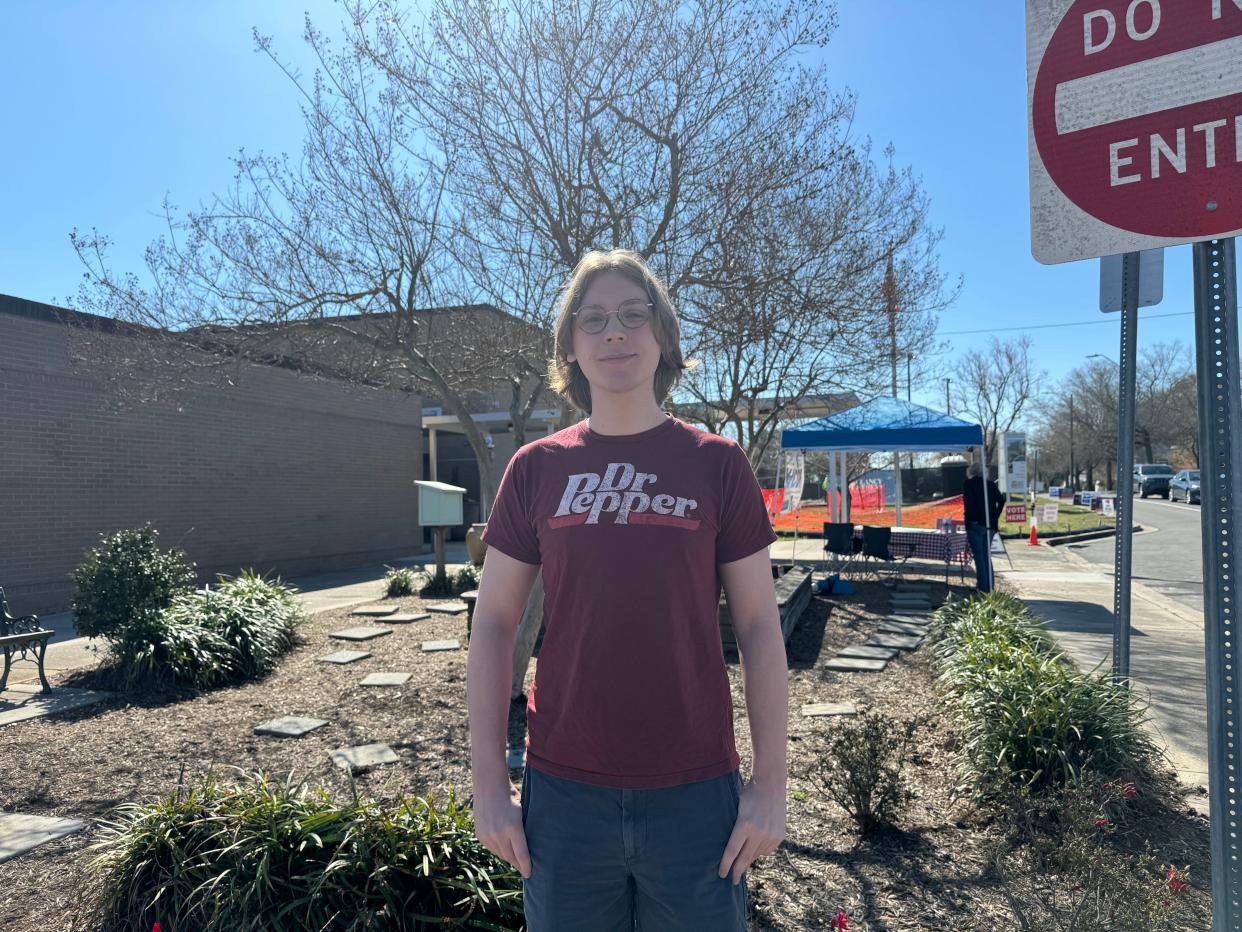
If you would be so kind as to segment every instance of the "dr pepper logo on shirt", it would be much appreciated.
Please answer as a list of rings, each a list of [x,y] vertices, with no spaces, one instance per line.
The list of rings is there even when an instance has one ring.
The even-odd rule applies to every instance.
[[[602,515],[611,515],[613,524],[653,524],[674,526],[692,530],[699,526],[700,520],[687,515],[699,506],[696,500],[655,491],[654,486],[658,478],[656,474],[637,471],[631,463],[609,463],[604,473],[586,472],[569,475],[555,515],[547,520],[550,528],[557,528],[572,525],[599,524]]]

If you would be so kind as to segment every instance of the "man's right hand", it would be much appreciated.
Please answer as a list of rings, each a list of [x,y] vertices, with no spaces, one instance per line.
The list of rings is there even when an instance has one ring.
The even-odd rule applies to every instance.
[[[484,847],[516,868],[524,879],[529,879],[531,872],[531,862],[523,826],[520,790],[507,780],[508,792],[474,794],[474,817],[476,834]]]

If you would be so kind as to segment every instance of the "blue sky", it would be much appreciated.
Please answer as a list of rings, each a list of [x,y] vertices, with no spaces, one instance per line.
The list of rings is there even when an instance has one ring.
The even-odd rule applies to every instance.
[[[340,21],[340,9],[329,0],[173,4],[142,0],[115,4],[62,0],[7,0],[0,15],[8,42],[0,66],[0,102],[9,141],[1,150],[0,292],[48,302],[74,296],[82,270],[68,242],[69,230],[96,227],[113,237],[115,265],[140,270],[142,249],[161,232],[160,205],[166,194],[180,206],[191,206],[230,183],[231,157],[238,149],[297,152],[303,130],[295,90],[266,58],[253,50],[251,27],[274,36],[281,54],[310,68],[300,37],[304,11],[323,27]],[[824,53],[834,85],[847,85],[859,93],[856,133],[872,137],[877,152],[891,141],[899,164],[914,166],[932,200],[933,223],[944,228],[941,264],[948,277],[965,279],[960,297],[940,318],[940,333],[951,345],[945,364],[963,349],[985,345],[988,336],[1032,336],[1036,363],[1054,381],[1094,352],[1117,358],[1118,316],[1098,312],[1098,261],[1041,266],[1030,257],[1023,3],[959,0],[944,4],[919,0],[841,0],[838,30]],[[1140,348],[1156,341],[1192,341],[1193,310],[1189,246],[1166,252],[1165,301],[1140,312]],[[915,400],[943,407],[943,382],[915,390]]]

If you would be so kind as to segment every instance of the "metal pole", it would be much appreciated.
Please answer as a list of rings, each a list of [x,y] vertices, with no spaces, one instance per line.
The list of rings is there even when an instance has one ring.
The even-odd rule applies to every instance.
[[[1070,471],[1069,484],[1072,492],[1077,490],[1077,475],[1074,457],[1074,408],[1073,395],[1069,395],[1069,443]]]
[[[1136,251],[1123,256],[1122,287],[1123,304],[1120,341],[1118,461],[1118,475],[1128,475],[1133,473],[1135,416],[1137,317],[1140,258]],[[1133,509],[1133,496],[1119,492],[1116,501],[1116,514],[1114,592],[1113,680],[1128,685],[1130,666],[1130,628]]]
[[[1204,585],[1211,855],[1213,932],[1236,932],[1242,928],[1242,874],[1238,811],[1242,806],[1237,782],[1242,771],[1242,741],[1236,740],[1242,724],[1237,706],[1240,685],[1237,677],[1238,599],[1233,582],[1236,560],[1232,553],[1238,527],[1234,512],[1242,502],[1242,417],[1240,396],[1235,240],[1226,239],[1194,244],[1195,313],[1201,466],[1201,509]]]
[[[950,388],[951,378],[946,378],[945,381],[946,414],[951,414],[950,393]]]
[[[830,522],[836,523],[839,521],[837,507],[835,502],[836,486],[836,456],[835,451],[830,451],[828,457],[828,481],[827,486],[828,510]]]

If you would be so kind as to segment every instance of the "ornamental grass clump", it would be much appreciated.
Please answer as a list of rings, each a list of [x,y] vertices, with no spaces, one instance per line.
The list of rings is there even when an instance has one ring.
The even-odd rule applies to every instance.
[[[411,596],[420,588],[423,575],[419,570],[409,567],[394,568],[386,566],[385,585],[385,596],[390,597]]]
[[[940,671],[939,682],[947,694],[964,739],[964,768],[960,787],[984,796],[998,783],[1017,783],[1038,793],[1074,784],[1090,769],[1109,776],[1148,772],[1150,761],[1160,753],[1143,729],[1144,711],[1127,688],[1114,682],[1106,671],[1081,672],[1065,660],[1033,614],[1018,600],[996,593],[951,603],[937,612],[933,648]]]
[[[468,564],[457,571],[454,578],[454,588],[458,594],[478,588],[483,568]]]
[[[257,932],[277,929],[354,930],[429,930],[447,927],[498,932],[524,928],[520,875],[477,842],[470,811],[457,805],[451,790],[443,807],[416,796],[389,806],[355,797],[346,804],[335,804],[325,792],[255,774],[227,784],[208,776],[199,786],[184,787],[148,805],[122,805],[114,821],[105,822],[92,864],[94,879],[81,917],[102,932],[151,928],[155,921],[176,932]]]

